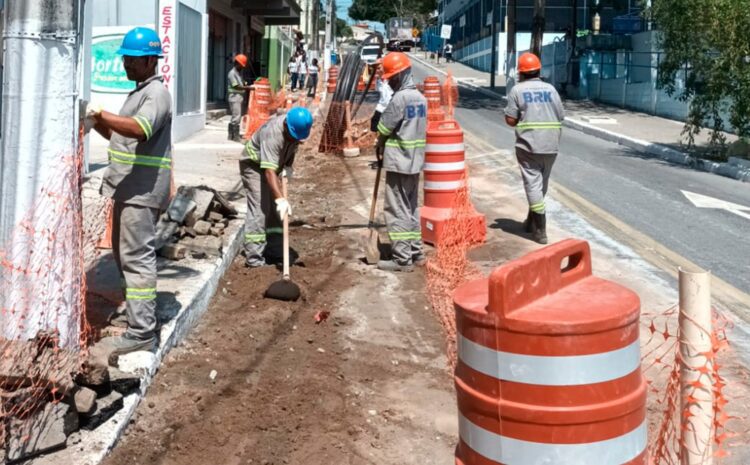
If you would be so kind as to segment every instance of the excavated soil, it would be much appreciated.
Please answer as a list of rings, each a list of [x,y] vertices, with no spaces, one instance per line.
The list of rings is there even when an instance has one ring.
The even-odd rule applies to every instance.
[[[107,465],[162,464],[167,465],[324,464],[451,464],[455,437],[455,403],[451,378],[446,368],[441,330],[429,311],[423,295],[424,283],[421,271],[400,277],[396,284],[391,277],[362,264],[356,238],[366,221],[351,211],[353,204],[366,204],[373,175],[364,158],[353,161],[308,152],[301,157],[290,190],[295,214],[290,242],[300,257],[291,272],[293,280],[302,287],[303,299],[292,303],[264,299],[262,293],[280,274],[273,266],[249,271],[239,256],[223,279],[206,315],[183,343],[167,356],[120,442],[103,463]],[[408,309],[393,303],[394,296],[383,292],[383,285],[408,298]],[[317,323],[316,316],[329,316]]]

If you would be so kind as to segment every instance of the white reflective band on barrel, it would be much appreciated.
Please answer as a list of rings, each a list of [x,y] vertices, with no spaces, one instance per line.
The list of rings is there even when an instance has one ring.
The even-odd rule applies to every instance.
[[[464,170],[465,166],[465,162],[461,161],[461,162],[434,163],[425,163],[424,170],[427,171],[460,171]]]
[[[619,437],[591,443],[573,444],[549,444],[526,441],[499,435],[481,428],[467,419],[459,411],[459,436],[472,450],[489,459],[505,465],[622,465],[638,457],[647,447],[647,425],[645,421],[635,429]]]
[[[464,152],[464,143],[442,144],[435,144],[427,143],[425,148],[425,152],[430,153],[443,153]]]
[[[624,377],[640,367],[640,349],[638,340],[621,349],[597,354],[568,356],[547,356],[525,355],[498,351],[485,347],[459,335],[458,340],[458,355],[460,360],[473,369],[491,377],[512,382],[549,386],[564,386],[585,385],[614,380]]]
[[[462,181],[429,181],[425,180],[424,185],[424,189],[439,190],[454,190],[460,188],[462,184]]]

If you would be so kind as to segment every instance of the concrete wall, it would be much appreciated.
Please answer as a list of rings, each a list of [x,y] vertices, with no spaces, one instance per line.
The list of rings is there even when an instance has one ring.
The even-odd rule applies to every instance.
[[[287,65],[291,56],[294,46],[293,39],[286,29],[279,26],[266,26],[264,40],[263,61],[267,63],[268,75],[269,80],[274,90],[279,90],[288,79],[287,70]]]

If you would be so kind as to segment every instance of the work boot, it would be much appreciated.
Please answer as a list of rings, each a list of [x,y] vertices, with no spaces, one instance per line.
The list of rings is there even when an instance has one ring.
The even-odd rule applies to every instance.
[[[234,132],[234,125],[231,123],[229,123],[228,126],[228,140],[232,141],[235,139]]]
[[[412,272],[414,269],[413,265],[409,264],[403,265],[393,260],[380,260],[377,265],[378,269],[385,271],[398,272]]]
[[[529,210],[527,217],[523,224],[524,229],[526,233],[533,233],[535,229],[535,224],[532,218],[532,212],[533,211]]]
[[[534,230],[532,234],[533,239],[538,243],[543,244],[547,244],[548,240],[546,232],[546,216],[543,212],[542,214],[536,213],[532,213],[532,215],[534,226]]]
[[[156,348],[156,337],[152,337],[148,339],[135,339],[126,334],[122,336],[106,337],[101,339],[95,346],[96,352],[101,354],[108,360],[108,364],[112,366],[117,366],[118,356],[138,351],[148,351],[153,352]]]
[[[419,253],[421,254],[413,255],[412,258],[412,264],[417,267],[422,267],[426,265],[427,259],[426,255],[423,253]]]

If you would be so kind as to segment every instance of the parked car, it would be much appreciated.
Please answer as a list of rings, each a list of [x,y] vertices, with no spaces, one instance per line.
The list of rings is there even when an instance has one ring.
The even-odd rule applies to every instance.
[[[395,39],[390,39],[392,40],[389,40],[385,48],[389,51],[401,51],[399,40]]]

